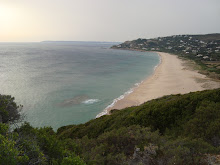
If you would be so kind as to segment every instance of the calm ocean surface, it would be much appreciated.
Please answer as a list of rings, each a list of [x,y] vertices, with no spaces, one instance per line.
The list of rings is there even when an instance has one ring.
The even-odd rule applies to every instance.
[[[22,113],[26,115],[25,119],[33,125],[38,127],[43,126],[51,126],[56,129],[63,125],[84,123],[96,117],[100,113],[116,99],[134,87],[136,83],[139,83],[153,73],[155,67],[159,62],[159,56],[155,53],[108,49],[113,45],[118,43],[86,42],[43,42],[41,43],[0,43],[0,94],[12,95],[17,103],[24,105]]]

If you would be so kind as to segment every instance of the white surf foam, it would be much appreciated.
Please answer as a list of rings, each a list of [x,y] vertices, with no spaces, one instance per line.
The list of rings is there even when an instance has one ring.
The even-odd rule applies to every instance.
[[[122,95],[117,98],[113,100],[113,102],[109,105],[100,113],[95,117],[98,118],[102,116],[107,114],[108,113],[108,109],[113,107],[118,101],[123,99],[125,97],[133,92],[135,88],[139,86],[143,81],[139,82],[141,83],[136,83],[134,87],[130,89]]]
[[[159,64],[154,67],[154,72],[157,68],[157,67],[161,64],[162,60],[160,55],[158,53],[159,59]]]
[[[84,101],[81,103],[87,104],[91,104],[101,101],[98,99],[89,99]]]
[[[108,113],[108,109],[114,106],[118,101],[122,99],[126,96],[133,92],[135,88],[136,88],[142,83],[144,82],[142,80],[140,83],[136,83],[135,86],[128,91],[124,93],[124,94],[113,100],[113,102],[109,105],[100,113],[95,117],[98,118],[102,116],[107,114]],[[159,59],[159,64],[154,67],[154,71],[155,71],[157,67],[161,64],[162,60],[160,55],[158,53]]]

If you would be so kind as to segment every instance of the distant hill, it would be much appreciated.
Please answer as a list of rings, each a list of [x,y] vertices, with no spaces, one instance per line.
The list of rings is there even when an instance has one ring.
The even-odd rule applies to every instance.
[[[178,55],[182,57],[187,58],[193,60],[202,67],[200,68],[206,72],[203,72],[214,78],[220,79],[220,33],[215,33],[217,34],[194,35],[175,35],[171,36],[154,38],[150,39],[142,39],[140,38],[135,40],[129,41],[116,45],[112,46],[113,49],[123,49],[143,51],[159,51],[166,52]]]
[[[198,39],[206,42],[220,40],[220,33],[213,33],[215,34],[211,34],[197,35],[191,35],[194,37]]]

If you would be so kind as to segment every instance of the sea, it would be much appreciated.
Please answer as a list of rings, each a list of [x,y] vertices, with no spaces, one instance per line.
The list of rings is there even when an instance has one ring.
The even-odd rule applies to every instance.
[[[21,113],[25,120],[35,127],[51,126],[55,130],[62,126],[83,123],[100,116],[105,115],[107,107],[113,106],[115,102],[133,91],[141,82],[152,74],[155,68],[159,63],[160,59],[157,53],[151,52],[143,52],[124,50],[111,49],[110,47],[120,43],[106,42],[37,42],[33,43],[0,43],[0,94],[5,95],[10,95],[14,97],[17,104],[23,106]]]

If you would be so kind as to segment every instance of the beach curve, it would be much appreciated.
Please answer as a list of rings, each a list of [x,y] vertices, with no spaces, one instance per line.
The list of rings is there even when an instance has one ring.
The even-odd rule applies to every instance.
[[[157,52],[161,59],[159,64],[152,75],[145,80],[141,82],[138,86],[134,88],[132,92],[125,96],[121,99],[116,101],[112,106],[107,107],[102,114],[109,114],[112,109],[122,109],[127,107],[136,106],[153,99],[159,98],[166,95],[177,94],[183,94],[191,92],[200,91],[208,89],[214,89],[220,87],[220,82],[211,79],[202,74],[198,73],[198,71],[183,65],[187,62],[177,57],[178,56],[167,53],[161,52]],[[97,116],[99,117],[103,115]]]

